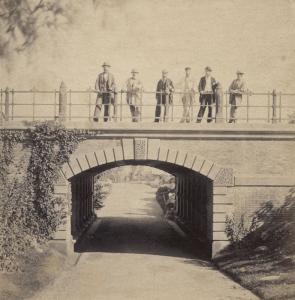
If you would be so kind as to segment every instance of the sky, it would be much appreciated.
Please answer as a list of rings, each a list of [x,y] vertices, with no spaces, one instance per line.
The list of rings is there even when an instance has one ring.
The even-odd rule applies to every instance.
[[[34,86],[39,89],[57,89],[61,81],[65,82],[68,88],[75,90],[82,90],[92,87],[104,61],[109,62],[112,66],[111,71],[114,75],[119,88],[123,88],[132,68],[137,68],[141,79],[146,90],[154,90],[157,81],[161,76],[161,70],[165,68],[169,71],[169,77],[177,83],[184,75],[184,68],[188,66],[192,67],[192,74],[196,81],[203,75],[204,67],[208,65],[214,70],[212,74],[222,85],[226,89],[235,77],[236,69],[245,71],[245,79],[250,90],[263,93],[274,88],[286,92],[295,92],[295,0],[250,0],[246,1],[234,0],[112,0],[96,1],[96,8],[92,1],[77,0],[71,4],[76,8],[72,23],[68,25],[64,24],[56,30],[44,29],[39,38],[32,48],[18,54],[12,55],[8,62],[2,60],[0,66],[1,86],[19,89],[30,89]]]

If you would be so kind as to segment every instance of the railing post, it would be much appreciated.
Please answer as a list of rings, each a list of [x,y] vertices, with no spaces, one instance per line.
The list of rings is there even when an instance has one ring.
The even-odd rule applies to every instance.
[[[62,80],[59,91],[59,112],[58,119],[63,122],[66,121],[67,113],[66,114],[67,102],[67,89],[65,84]]]
[[[218,83],[216,89],[215,93],[216,109],[215,122],[218,123],[222,123],[224,122],[223,113],[223,92],[222,87],[220,83]]]
[[[90,86],[88,89],[89,92],[88,97],[88,113],[89,123],[91,120],[91,93],[92,89]]]
[[[33,121],[35,121],[35,113],[36,99],[36,93],[37,89],[34,87],[32,88],[33,96],[33,100],[32,104],[33,108],[32,117]]]
[[[9,105],[10,105],[9,101],[10,103],[9,98],[9,90],[8,86],[5,90],[5,110],[4,108],[5,114],[4,119],[5,121],[9,121]]]
[[[4,118],[3,109],[3,92],[1,87],[0,94],[0,126],[4,125],[3,124],[3,116]]]
[[[277,94],[275,89],[274,88],[272,95],[273,100],[272,103],[272,107],[273,111],[272,116],[272,123],[277,123]]]

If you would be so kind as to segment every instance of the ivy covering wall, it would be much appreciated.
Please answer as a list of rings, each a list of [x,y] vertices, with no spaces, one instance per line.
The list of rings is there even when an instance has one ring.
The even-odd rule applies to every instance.
[[[41,123],[36,123],[31,127],[24,131],[0,129],[0,270],[12,271],[18,269],[18,264],[19,258],[35,245],[41,244],[49,240],[57,229],[59,225],[63,223],[65,216],[65,200],[54,195],[54,184],[60,174],[60,169],[64,163],[68,161],[70,156],[75,150],[80,140],[82,135],[74,130],[67,130],[61,124],[53,122],[43,122]],[[20,151],[22,146],[25,149],[30,151]],[[29,153],[27,156],[23,153]]]

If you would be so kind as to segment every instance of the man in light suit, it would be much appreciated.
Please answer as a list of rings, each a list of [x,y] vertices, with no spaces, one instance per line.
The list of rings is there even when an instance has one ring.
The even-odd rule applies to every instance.
[[[138,122],[141,118],[141,114],[142,96],[143,86],[141,82],[137,77],[138,71],[134,69],[133,68],[131,72],[132,76],[127,80],[126,86],[127,86],[126,100],[129,105],[132,119],[132,122]]]
[[[191,77],[191,68],[186,66],[185,71],[185,77],[177,84],[177,88],[180,88],[182,93],[180,96],[181,96],[181,100],[183,104],[183,114],[180,122],[182,123],[186,122],[188,123],[190,122],[192,118],[191,113],[192,115],[192,108],[194,103],[195,97],[195,82]]]
[[[104,107],[104,121],[106,122],[110,120],[112,116],[111,115],[111,106],[113,106],[114,114],[114,118],[116,121],[116,88],[114,76],[109,72],[110,64],[105,62],[102,66],[104,71],[98,75],[95,85],[95,89],[97,92],[97,96],[96,103],[93,121],[98,122],[99,120],[99,116],[103,105]]]
[[[247,92],[245,91],[247,90],[245,81],[243,80],[243,76],[244,72],[238,70],[236,74],[237,74],[237,78],[232,82],[229,88],[230,97],[229,98],[229,104],[231,105],[230,112],[230,118],[229,123],[236,123],[237,119],[237,111],[238,105],[240,105],[242,101],[242,95]]]
[[[169,117],[169,107],[173,102],[173,96],[174,88],[172,80],[167,77],[168,72],[164,69],[162,72],[162,77],[158,82],[156,92],[156,96],[157,104],[155,112],[155,122],[160,122],[161,118],[162,120],[161,114],[162,112],[162,108],[164,110],[163,117],[164,122],[167,122]]]
[[[205,76],[201,77],[198,88],[200,95],[199,102],[200,100],[200,107],[199,112],[197,118],[197,123],[201,122],[205,112],[206,108],[207,106],[208,108],[208,112],[207,123],[211,122],[214,118],[212,113],[214,102],[215,104],[215,99],[214,95],[217,84],[216,80],[211,75],[212,70],[208,65],[205,69]]]

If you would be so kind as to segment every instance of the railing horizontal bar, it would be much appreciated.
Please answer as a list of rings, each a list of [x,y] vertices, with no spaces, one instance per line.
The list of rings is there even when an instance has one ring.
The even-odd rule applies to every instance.
[[[17,115],[13,117],[16,118],[33,118],[33,116],[31,116]],[[59,116],[38,116],[37,119],[46,118],[50,118],[52,119],[57,117]],[[90,119],[89,118],[88,116],[72,116],[72,118],[86,119]],[[267,121],[267,118],[249,118],[249,120],[263,120]],[[142,119],[154,119],[153,115],[152,117],[142,117]],[[246,120],[248,120],[245,118],[238,118],[239,121]],[[131,119],[132,117],[128,116],[130,117],[125,117],[125,119]],[[287,118],[283,118],[280,120],[290,120]],[[175,119],[181,119],[181,117],[177,118]],[[171,122],[170,120],[169,122]]]
[[[14,93],[30,93],[34,94],[32,93],[39,94],[44,94],[46,93],[51,94],[60,93],[57,91],[18,91],[14,90],[9,92]]]
[[[59,93],[59,91],[57,90],[9,90],[9,92],[18,93]],[[99,91],[93,90],[71,90],[71,94],[72,93],[100,93]],[[268,95],[268,93],[266,92],[249,92],[247,93],[243,93],[243,95],[247,95],[251,96],[256,95]],[[156,93],[160,94],[164,94],[163,92],[151,91],[142,91],[143,94],[156,94]],[[295,96],[295,93],[286,93],[282,92],[281,95],[284,96]],[[174,94],[182,94],[186,93],[183,91],[177,90],[172,93]],[[121,93],[125,94],[128,92],[125,90],[119,90],[115,92],[117,93]],[[228,91],[224,91],[223,94],[230,94],[230,92]],[[195,91],[195,94],[201,94],[197,91]],[[2,93],[5,93],[5,91],[3,88]],[[187,92],[188,95],[192,92]],[[68,89],[67,93],[69,93],[70,92]],[[115,93],[113,92],[108,92],[111,93]]]
[[[270,106],[264,105],[248,105],[250,106],[243,105],[239,105],[239,108],[243,108],[247,107],[252,108],[267,108]],[[32,103],[13,103],[15,104],[9,103],[9,106],[32,106]],[[52,103],[35,103],[35,106],[53,106],[56,104]],[[142,105],[136,105],[139,107],[154,107],[160,104],[144,104]],[[83,103],[72,103],[71,106],[89,106],[89,104]],[[286,105],[282,105],[282,109],[287,108],[294,108],[295,110],[295,106]],[[173,104],[174,107],[183,107],[183,104]],[[196,104],[194,105],[191,106],[193,107],[200,107],[200,105]],[[129,104],[127,103],[121,105],[124,106],[129,107]],[[111,106],[114,104],[104,104],[107,106]],[[214,105],[207,105],[210,107],[215,107],[215,103]],[[226,106],[224,105],[223,107],[225,108]],[[94,105],[95,105],[94,101],[93,104]],[[68,104],[67,104],[68,106],[70,105]],[[172,104],[169,105],[172,106]]]
[[[36,117],[35,115],[35,119],[39,119],[46,118],[55,119],[57,117],[59,116],[54,117],[56,116],[38,116]],[[12,116],[15,118],[24,118],[31,119],[34,117],[31,115],[29,116],[17,115]]]
[[[8,105],[13,106],[31,106],[34,104],[30,103],[17,103],[11,104],[11,103]],[[54,106],[54,103],[36,103],[33,105],[38,106]]]

